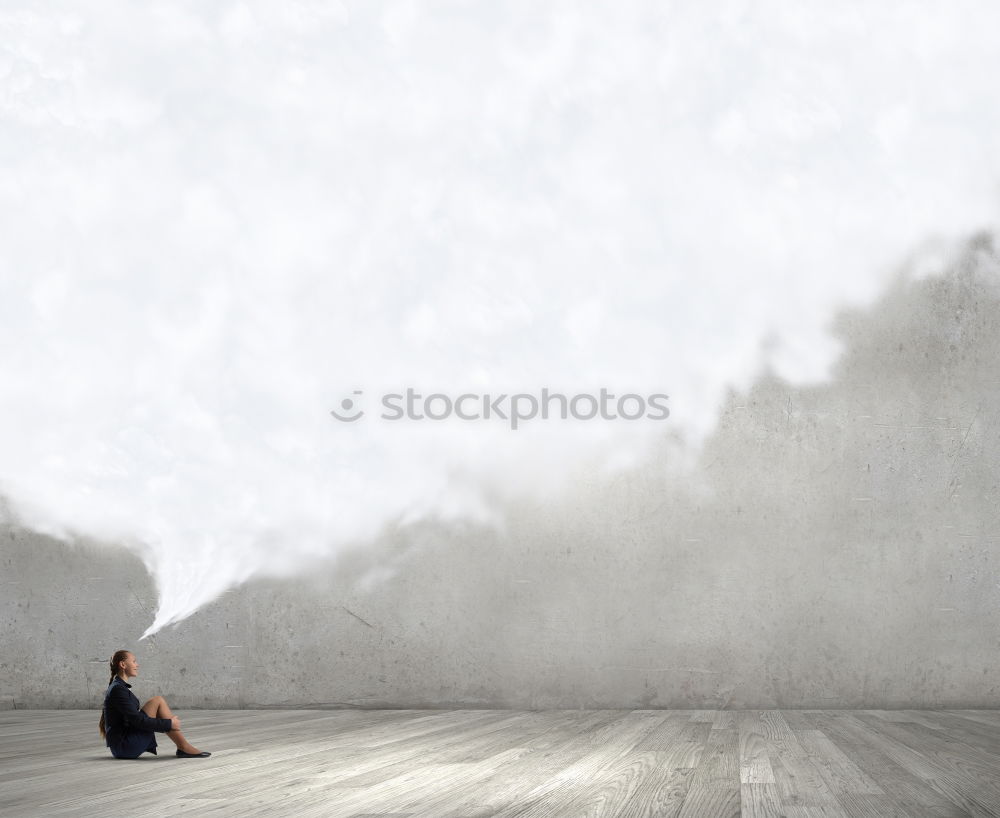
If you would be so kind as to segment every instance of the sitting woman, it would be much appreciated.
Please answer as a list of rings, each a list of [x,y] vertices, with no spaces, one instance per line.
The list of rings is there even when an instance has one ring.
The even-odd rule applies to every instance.
[[[154,731],[164,732],[177,746],[176,756],[184,758],[208,757],[211,753],[200,751],[188,742],[180,731],[180,720],[173,715],[163,697],[158,695],[150,699],[140,708],[138,699],[131,691],[127,679],[138,675],[138,664],[134,655],[125,649],[115,652],[110,661],[111,677],[105,699],[99,726],[100,735],[104,738],[114,757],[119,758],[135,759],[145,752],[156,754],[156,743]]]

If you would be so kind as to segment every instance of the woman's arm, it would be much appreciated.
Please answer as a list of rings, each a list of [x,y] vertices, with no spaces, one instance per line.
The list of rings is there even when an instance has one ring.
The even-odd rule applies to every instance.
[[[140,709],[137,699],[132,696],[127,689],[119,685],[114,685],[108,694],[107,706],[122,716],[125,723],[129,728],[166,732],[173,728],[171,719],[150,717]]]

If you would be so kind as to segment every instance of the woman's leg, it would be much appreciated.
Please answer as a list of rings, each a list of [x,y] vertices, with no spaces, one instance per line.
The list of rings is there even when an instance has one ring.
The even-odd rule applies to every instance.
[[[172,718],[173,714],[166,702],[163,696],[154,696],[145,703],[141,708],[148,716],[156,718]],[[175,744],[182,751],[194,754],[201,752],[192,745],[183,735],[180,730],[170,730],[166,734]]]

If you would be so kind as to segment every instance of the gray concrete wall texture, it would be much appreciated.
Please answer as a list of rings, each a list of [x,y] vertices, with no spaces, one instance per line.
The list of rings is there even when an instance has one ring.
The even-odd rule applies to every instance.
[[[871,309],[841,313],[835,329],[845,348],[829,383],[798,388],[766,373],[745,393],[732,393],[693,470],[679,477],[667,465],[676,442],[666,437],[642,467],[607,482],[583,475],[565,503],[508,507],[506,531],[428,522],[387,531],[379,541],[297,580],[256,580],[224,596],[180,625],[137,644],[155,606],[155,590],[141,563],[130,552],[105,544],[56,542],[13,526],[0,533],[3,596],[0,605],[0,707],[97,707],[107,681],[106,659],[116,647],[131,647],[140,657],[139,694],[163,693],[179,707],[349,706],[574,708],[581,707],[1000,707],[1000,583],[997,542],[1000,535],[1000,270],[991,240],[975,238],[948,272],[923,280],[901,276]],[[375,567],[389,568],[388,578],[369,587],[357,581]]]

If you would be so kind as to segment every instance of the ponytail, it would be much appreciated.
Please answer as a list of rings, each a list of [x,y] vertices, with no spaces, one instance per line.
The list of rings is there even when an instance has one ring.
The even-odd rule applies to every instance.
[[[120,672],[119,663],[127,659],[130,652],[123,649],[115,652],[109,662],[111,675],[109,681],[109,688]],[[99,732],[102,738],[106,738],[106,723],[103,705],[101,715],[99,722]]]

